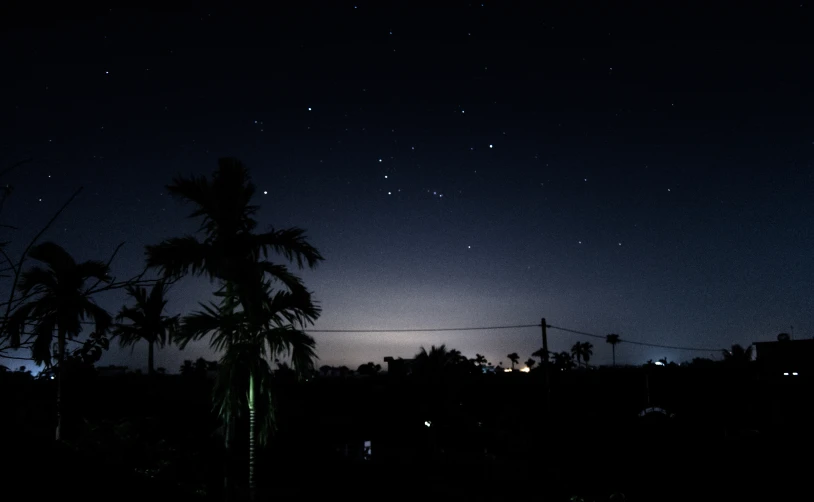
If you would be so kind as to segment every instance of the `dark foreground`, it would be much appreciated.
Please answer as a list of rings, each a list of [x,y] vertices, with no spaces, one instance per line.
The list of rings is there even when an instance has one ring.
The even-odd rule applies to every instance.
[[[678,388],[665,378],[650,380],[650,402],[676,413],[670,418],[658,413],[639,416],[646,398],[635,383],[638,374],[585,375],[555,382],[551,415],[545,414],[540,381],[533,375],[522,375],[523,380],[482,380],[440,387],[389,379],[323,381],[304,386],[281,383],[280,432],[258,460],[259,500],[368,499],[399,500],[500,500],[523,499],[566,501],[577,495],[585,500],[608,500],[613,491],[624,493],[627,500],[809,500],[812,442],[809,386],[777,387],[748,378],[721,383],[708,375],[698,378],[680,375]],[[50,439],[51,424],[48,419],[47,384],[30,387],[25,395],[13,391],[5,422],[2,500],[148,500],[222,500],[222,450],[215,417],[208,410],[208,382],[165,377],[156,383],[143,377],[93,381],[74,401],[73,440],[57,448]],[[242,482],[245,455],[241,451],[236,468]],[[371,441],[371,457],[362,456],[363,441]]]

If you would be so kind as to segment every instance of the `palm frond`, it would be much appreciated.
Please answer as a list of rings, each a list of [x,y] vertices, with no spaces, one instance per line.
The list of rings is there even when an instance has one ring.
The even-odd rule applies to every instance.
[[[200,303],[201,310],[192,313],[183,317],[177,330],[174,337],[174,341],[178,344],[179,348],[183,349],[191,341],[195,341],[199,340],[208,334],[221,330],[224,326],[225,322],[216,304],[212,303],[208,304]]]
[[[30,302],[21,306],[10,315],[5,326],[5,331],[9,337],[9,342],[12,348],[20,347],[21,337],[25,331],[25,327],[30,318],[34,317],[34,314],[38,306],[37,302]]]
[[[37,365],[44,364],[50,367],[52,359],[51,348],[52,343],[56,326],[56,320],[54,315],[42,317],[35,326],[33,333],[34,335],[34,341],[31,348],[31,355]]]
[[[151,268],[157,268],[164,277],[178,278],[189,272],[195,275],[200,275],[205,272],[212,274],[206,267],[211,265],[211,250],[209,246],[192,236],[168,239],[160,244],[146,247],[146,256],[147,266]]]
[[[108,265],[101,261],[89,260],[78,264],[75,268],[73,272],[75,276],[83,281],[87,281],[89,279],[95,279],[101,282],[109,282],[112,280],[110,276],[110,269]]]
[[[87,317],[95,322],[95,332],[100,335],[107,333],[113,323],[112,317],[106,310],[92,302],[90,298],[83,298],[80,313],[84,318],[85,314]]]
[[[22,272],[17,287],[23,296],[28,295],[33,290],[38,287],[51,290],[56,290],[58,286],[55,275],[50,271],[38,266],[34,266]]]
[[[76,267],[76,263],[72,256],[62,247],[53,242],[46,241],[32,247],[28,254],[30,258],[46,264],[50,268],[60,275]]]
[[[310,268],[314,268],[319,262],[325,260],[317,249],[308,242],[304,230],[299,228],[294,227],[280,230],[272,230],[266,233],[255,235],[254,240],[255,247],[262,251],[263,257],[268,259],[270,250],[284,257],[290,262],[294,262],[301,270],[306,264]]]

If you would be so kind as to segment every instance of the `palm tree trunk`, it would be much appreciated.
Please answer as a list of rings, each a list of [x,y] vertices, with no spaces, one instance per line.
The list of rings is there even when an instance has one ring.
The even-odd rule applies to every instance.
[[[249,498],[251,502],[256,501],[255,472],[255,445],[256,441],[255,426],[255,413],[254,390],[254,377],[250,373],[249,380],[248,396],[249,418]]]
[[[614,368],[616,366],[615,353],[615,344],[612,344],[612,350],[613,364]]]
[[[148,375],[154,375],[154,342],[149,340],[148,345]]]
[[[63,381],[65,374],[63,370],[65,357],[66,335],[63,329],[58,329],[58,361],[56,373],[57,383],[56,411],[57,415],[57,423],[55,437],[56,441],[60,441],[62,438],[62,403]]]

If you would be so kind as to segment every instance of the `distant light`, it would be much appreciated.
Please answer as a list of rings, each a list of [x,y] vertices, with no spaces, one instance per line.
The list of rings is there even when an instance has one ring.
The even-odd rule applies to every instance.
[[[519,371],[523,372],[528,373],[530,372],[530,368],[529,367],[525,367]]]
[[[379,157],[378,162],[380,162],[381,164],[382,160],[381,157],[380,159]]]
[[[489,148],[492,149],[493,148],[493,144],[489,144]]]
[[[793,372],[792,375],[794,376],[798,376],[798,372]]]
[[[504,368],[504,372],[512,372],[512,369],[510,368]]]
[[[384,178],[387,179],[388,177],[388,175],[385,175]]]
[[[263,193],[265,195],[269,194],[268,193],[268,192],[264,190]]]
[[[50,377],[51,380],[54,380],[55,378],[54,374],[53,376],[52,374]]]
[[[388,195],[391,195],[393,193],[389,191],[388,190]]]
[[[660,366],[664,366],[664,363],[660,361],[656,361],[655,364],[655,365]]]
[[[789,373],[788,372],[784,372],[784,376],[789,376]]]
[[[424,424],[426,427],[430,427],[431,425],[431,421],[425,421]]]
[[[307,108],[308,111],[312,111],[312,108],[310,107]]]

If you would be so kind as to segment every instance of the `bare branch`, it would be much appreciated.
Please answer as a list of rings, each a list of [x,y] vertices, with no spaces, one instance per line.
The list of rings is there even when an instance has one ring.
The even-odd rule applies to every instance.
[[[1,178],[10,172],[19,167],[22,165],[32,162],[33,160],[32,158],[28,158],[17,162],[6,168],[1,171],[0,172],[0,178]]]
[[[114,251],[106,263],[106,267],[110,270],[110,265],[121,248],[124,246],[125,242],[120,242],[122,243],[118,244]],[[89,292],[93,291],[102,281],[102,279],[98,279],[96,283],[87,290]],[[111,282],[115,281],[115,278],[110,280]]]
[[[64,211],[67,207],[79,194],[84,189],[80,186],[71,196],[59,209],[54,215],[31,240],[23,251],[21,255],[14,271],[14,277],[6,306],[6,310],[3,319],[2,325],[5,326],[11,312],[17,286],[22,269],[24,261],[28,253],[38,240],[50,227]],[[21,164],[20,163],[11,167],[0,173],[0,176]]]

